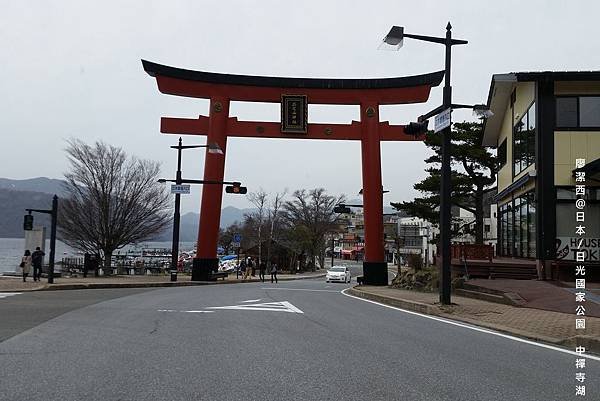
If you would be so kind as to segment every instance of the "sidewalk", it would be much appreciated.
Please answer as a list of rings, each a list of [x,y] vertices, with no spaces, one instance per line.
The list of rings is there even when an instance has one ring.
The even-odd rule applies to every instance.
[[[87,289],[98,288],[134,288],[157,287],[168,287],[189,286],[223,284],[229,284],[249,282],[261,282],[258,278],[258,274],[253,278],[246,280],[236,279],[235,273],[229,275],[227,278],[209,282],[191,281],[191,276],[187,275],[179,274],[176,282],[170,282],[170,275],[121,275],[102,277],[95,277],[92,275],[86,278],[80,277],[66,278],[55,278],[53,284],[47,284],[47,278],[42,278],[41,282],[34,282],[32,278],[28,277],[27,282],[23,282],[21,277],[0,276],[0,292],[20,292],[29,291],[52,290]],[[321,271],[290,275],[291,274],[278,274],[278,280],[284,281],[325,277],[325,269]],[[270,275],[266,275],[266,282],[270,282]]]
[[[452,299],[453,305],[449,306],[442,306],[439,302],[439,294],[404,290],[387,287],[367,286],[355,286],[348,292],[352,295],[420,313],[456,320],[530,339],[574,349],[578,345],[582,345],[594,353],[600,353],[600,318],[586,317],[586,330],[575,330],[575,313],[570,314],[530,308],[525,308],[495,303],[453,295]]]

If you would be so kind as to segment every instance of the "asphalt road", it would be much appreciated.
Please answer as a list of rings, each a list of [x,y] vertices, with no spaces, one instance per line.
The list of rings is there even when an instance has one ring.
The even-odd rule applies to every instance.
[[[301,280],[290,282],[168,288],[139,292],[73,309],[10,338],[0,343],[0,400],[416,400],[560,400],[583,399],[575,396],[575,356],[407,313],[343,295],[344,284],[325,284],[323,280]],[[586,400],[600,400],[600,361],[587,359]],[[23,302],[34,293],[0,299],[2,318],[13,303]],[[66,303],[72,291],[64,291],[61,296]]]

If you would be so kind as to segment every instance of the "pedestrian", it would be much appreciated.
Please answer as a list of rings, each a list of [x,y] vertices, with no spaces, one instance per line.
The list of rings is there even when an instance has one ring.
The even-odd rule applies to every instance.
[[[22,268],[23,276],[23,282],[26,282],[26,278],[30,272],[31,270],[32,263],[32,259],[30,251],[27,249],[25,251],[21,261],[20,266]]]
[[[255,263],[252,259],[251,257],[249,261],[249,265],[251,268],[251,276],[254,277],[255,277],[255,271],[257,266],[258,260],[257,258]]]
[[[33,267],[33,273],[34,281],[40,281],[41,277],[43,258],[46,254],[42,251],[41,251],[40,247],[36,247],[36,249],[31,255]]]
[[[272,263],[271,266],[271,272],[270,270],[271,276],[271,282],[272,284],[274,279],[276,284],[277,282],[277,268],[278,268],[276,263]]]
[[[245,274],[246,268],[246,262],[244,258],[240,263],[238,270],[238,275],[239,275],[240,272],[243,279]],[[237,279],[239,276],[236,276]]]
[[[265,281],[265,277],[266,267],[267,267],[265,262],[261,262],[259,266],[259,276],[260,280],[264,283]]]
[[[246,280],[250,278],[251,273],[253,269],[253,265],[252,258],[248,258],[248,260],[245,273],[244,276],[244,280]]]

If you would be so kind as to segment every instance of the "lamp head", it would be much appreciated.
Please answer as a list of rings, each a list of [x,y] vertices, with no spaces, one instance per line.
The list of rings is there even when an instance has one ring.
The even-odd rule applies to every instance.
[[[489,108],[487,105],[483,104],[479,105],[477,105],[473,106],[473,116],[477,118],[484,119],[491,118],[494,114]]]
[[[378,48],[380,50],[398,50],[402,47],[403,43],[404,34],[403,33],[403,27],[393,26],[385,37],[384,37],[382,42]]]

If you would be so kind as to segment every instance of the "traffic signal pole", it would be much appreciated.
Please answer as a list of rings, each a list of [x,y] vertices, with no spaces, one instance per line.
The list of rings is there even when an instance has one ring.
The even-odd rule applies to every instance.
[[[175,202],[173,224],[173,229],[171,253],[171,264],[170,281],[177,281],[177,267],[179,255],[179,242],[180,220],[180,193],[175,193]],[[177,185],[181,185],[181,162],[182,144],[182,140],[180,136],[177,149],[178,151],[177,168],[175,184]]]
[[[53,195],[52,206],[51,210],[41,209],[32,209],[28,208],[24,210],[29,211],[29,216],[33,212],[43,213],[51,215],[51,226],[50,249],[48,277],[48,283],[53,285],[54,281],[55,251],[56,245],[56,233],[57,223],[58,203],[58,199],[57,195]],[[31,227],[33,224],[33,219],[31,219]],[[26,229],[28,227],[23,227]],[[28,228],[31,229],[32,227]]]

